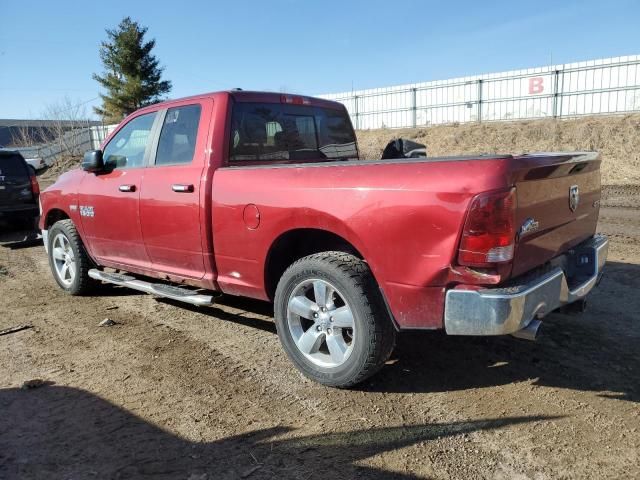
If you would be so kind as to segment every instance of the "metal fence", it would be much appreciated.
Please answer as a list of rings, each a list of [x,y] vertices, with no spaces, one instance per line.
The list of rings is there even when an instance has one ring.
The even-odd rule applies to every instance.
[[[356,129],[394,128],[423,126],[452,123],[567,117],[602,114],[614,114],[640,111],[640,55],[635,55],[514,71],[437,81],[324,95],[320,97],[341,102],[347,107]]]
[[[36,146],[15,148],[26,158],[41,158],[46,164],[50,164],[56,160],[59,156],[81,156],[85,151],[99,148],[101,143],[118,125],[99,125],[83,128],[78,128],[68,131],[61,136],[48,143]]]

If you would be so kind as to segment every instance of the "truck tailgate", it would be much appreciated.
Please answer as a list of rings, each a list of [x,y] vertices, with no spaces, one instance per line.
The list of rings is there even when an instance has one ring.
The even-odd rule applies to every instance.
[[[574,153],[543,153],[514,157],[514,169],[517,198],[516,224],[517,232],[517,240],[513,263],[512,276],[516,276],[539,266],[595,234],[598,219],[600,198],[600,159],[596,153],[588,152]]]

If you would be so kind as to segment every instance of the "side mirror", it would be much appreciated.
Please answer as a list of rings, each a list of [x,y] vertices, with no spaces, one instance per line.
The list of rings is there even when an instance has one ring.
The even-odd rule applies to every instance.
[[[103,156],[103,152],[100,150],[92,150],[86,152],[83,158],[81,166],[84,171],[91,172],[96,172],[101,171],[104,167]]]

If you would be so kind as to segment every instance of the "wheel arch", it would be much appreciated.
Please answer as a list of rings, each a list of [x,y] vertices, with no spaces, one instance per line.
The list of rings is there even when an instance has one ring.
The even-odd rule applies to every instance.
[[[70,220],[74,225],[85,250],[93,262],[97,265],[99,265],[92,251],[91,246],[87,244],[82,226],[79,222],[79,217],[76,215],[70,215],[70,213],[58,206],[51,207],[41,221],[41,225],[43,226],[43,230],[50,230],[56,222],[63,220]]]
[[[62,209],[56,208],[51,208],[47,213],[44,219],[44,229],[49,229],[58,221],[67,219],[71,219],[70,215]]]
[[[331,231],[315,228],[297,228],[285,232],[278,236],[271,245],[266,255],[264,272],[265,290],[269,299],[273,299],[278,282],[285,270],[297,260],[306,256],[325,251],[338,251],[351,254],[365,261],[364,256],[354,244],[345,238]]]

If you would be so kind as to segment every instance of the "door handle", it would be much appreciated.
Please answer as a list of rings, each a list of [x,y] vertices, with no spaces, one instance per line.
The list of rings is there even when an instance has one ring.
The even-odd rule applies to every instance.
[[[194,186],[191,184],[173,184],[171,189],[175,192],[180,193],[190,193],[194,191]]]
[[[135,192],[136,188],[136,186],[131,184],[126,184],[124,185],[120,185],[119,187],[119,191],[124,192]]]

